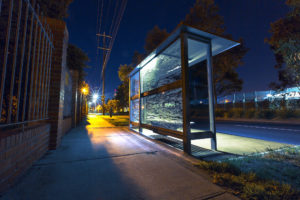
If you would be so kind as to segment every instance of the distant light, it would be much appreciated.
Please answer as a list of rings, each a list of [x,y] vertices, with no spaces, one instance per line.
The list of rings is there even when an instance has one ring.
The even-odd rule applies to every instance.
[[[93,97],[93,101],[96,101],[99,97],[99,95],[98,94],[94,94]]]
[[[81,89],[81,92],[85,95],[87,95],[89,93],[88,88],[85,87]]]
[[[268,96],[269,98],[273,96],[271,94],[267,94],[267,98]]]

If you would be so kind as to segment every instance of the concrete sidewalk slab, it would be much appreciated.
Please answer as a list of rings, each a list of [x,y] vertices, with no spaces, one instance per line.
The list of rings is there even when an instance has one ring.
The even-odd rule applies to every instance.
[[[50,200],[54,199],[58,200],[81,199],[89,200],[110,199],[114,200],[123,199],[216,199],[238,199],[227,193],[221,188],[213,184],[207,174],[204,173],[182,158],[175,156],[162,146],[130,132],[123,128],[100,128],[92,124],[86,127],[79,127],[73,130],[63,138],[61,147],[58,150],[49,152],[45,157],[36,163],[22,179],[1,198],[6,200],[17,199],[28,199],[33,200],[37,199]]]
[[[268,150],[266,149],[277,149],[287,147],[291,147],[292,145],[285,144],[281,143],[273,142],[262,140],[245,137],[238,136],[234,135],[219,133],[217,133],[217,147],[218,151],[220,151],[238,155],[247,155],[255,153],[264,152]],[[201,140],[194,140],[193,139],[192,144],[200,147],[209,149],[210,147],[210,139],[203,139]]]

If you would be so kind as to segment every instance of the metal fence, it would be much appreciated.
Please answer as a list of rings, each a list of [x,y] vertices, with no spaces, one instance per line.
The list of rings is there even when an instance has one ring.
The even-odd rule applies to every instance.
[[[217,103],[219,108],[229,108],[234,107],[238,108],[241,107],[245,108],[246,107],[250,107],[268,109],[268,108],[272,109],[276,109],[284,107],[289,108],[300,109],[300,90],[297,86],[293,88],[288,88],[284,90],[280,91],[275,91],[271,90],[267,91],[257,91],[245,93],[236,93],[229,95],[217,98]]]
[[[52,34],[49,27],[46,23],[46,18],[39,12],[39,8],[35,1],[23,0],[0,0],[0,63],[0,72],[1,76],[0,89],[0,128],[12,125],[23,124],[30,122],[43,120],[47,118],[48,114],[48,106],[52,53],[53,51]]]

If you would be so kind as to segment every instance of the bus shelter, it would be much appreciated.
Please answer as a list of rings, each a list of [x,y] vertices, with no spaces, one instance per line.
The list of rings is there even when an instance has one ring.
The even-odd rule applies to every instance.
[[[182,139],[185,153],[191,154],[191,140],[209,138],[211,139],[211,150],[217,150],[214,107],[213,74],[212,57],[239,45],[239,43],[184,25],[180,25],[174,32],[137,66],[130,74],[130,129],[143,134],[143,130],[150,130],[156,133]]]

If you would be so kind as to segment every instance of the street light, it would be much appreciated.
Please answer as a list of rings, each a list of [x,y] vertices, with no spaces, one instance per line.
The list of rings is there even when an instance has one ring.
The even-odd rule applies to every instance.
[[[94,94],[93,96],[93,100],[96,101],[98,101],[96,100],[100,97],[99,96],[98,94]]]
[[[82,94],[87,95],[89,93],[88,88],[85,87],[81,89]]]

